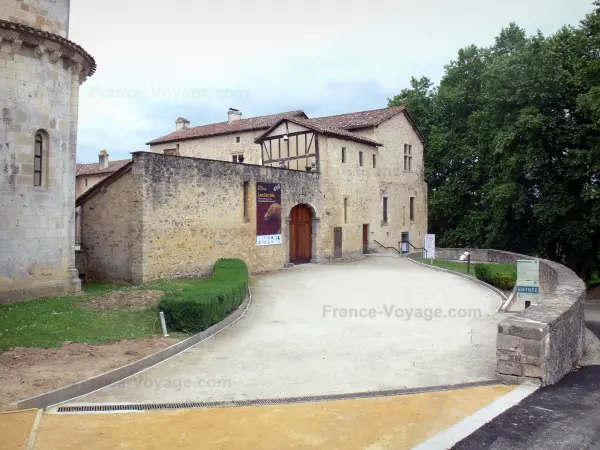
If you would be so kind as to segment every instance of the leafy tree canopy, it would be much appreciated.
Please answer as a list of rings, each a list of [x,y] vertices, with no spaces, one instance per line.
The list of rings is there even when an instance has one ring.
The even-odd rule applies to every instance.
[[[594,10],[583,19],[578,27],[563,27],[551,36],[529,35],[514,23],[503,29],[489,48],[470,46],[459,50],[457,59],[445,66],[445,74],[437,87],[426,77],[411,80],[411,86],[389,100],[389,105],[405,105],[426,137],[425,172],[429,190],[429,226],[441,246],[454,247],[466,246],[495,248],[537,255],[564,263],[585,279],[600,266],[600,1],[594,1]]]

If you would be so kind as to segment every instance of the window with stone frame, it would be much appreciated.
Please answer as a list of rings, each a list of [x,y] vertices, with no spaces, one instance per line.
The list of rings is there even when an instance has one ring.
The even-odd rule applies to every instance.
[[[33,186],[42,186],[43,176],[43,162],[44,157],[43,153],[44,143],[44,138],[41,133],[37,132],[35,136],[34,157],[34,173]]]
[[[386,224],[388,223],[388,199],[387,197],[383,197],[383,223]]]
[[[347,224],[348,222],[348,198],[344,198],[344,202],[343,206],[344,210],[344,223]]]
[[[245,221],[249,220],[249,209],[248,205],[249,199],[249,182],[244,180],[243,185],[243,217]]]
[[[177,147],[178,148],[166,149],[162,152],[166,155],[173,156],[180,156],[179,152],[179,148]]]
[[[412,145],[410,144],[404,144],[404,171],[412,171]]]

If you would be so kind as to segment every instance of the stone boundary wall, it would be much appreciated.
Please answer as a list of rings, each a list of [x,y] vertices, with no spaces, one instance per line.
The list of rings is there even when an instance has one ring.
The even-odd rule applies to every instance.
[[[524,311],[503,320],[498,324],[497,349],[497,377],[502,381],[509,383],[521,383],[532,382],[547,385],[554,384],[570,371],[583,355],[585,330],[584,315],[585,284],[573,271],[558,263],[540,258],[540,278],[541,292],[539,302],[532,305]],[[504,251],[489,249],[462,249],[436,248],[436,259],[457,259],[466,251],[471,252],[471,261],[486,261],[494,263],[515,264],[520,259],[535,259],[531,256]]]

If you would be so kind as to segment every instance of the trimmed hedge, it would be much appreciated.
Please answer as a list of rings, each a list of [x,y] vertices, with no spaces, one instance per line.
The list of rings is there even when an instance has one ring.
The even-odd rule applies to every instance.
[[[243,261],[236,259],[221,259],[216,262],[212,275],[208,278],[185,281],[187,288],[170,291],[166,292],[159,303],[158,308],[164,312],[169,329],[189,333],[195,333],[200,332],[221,321],[239,306],[247,296],[248,288],[248,267]]]
[[[495,264],[477,263],[475,266],[475,273],[477,278],[502,290],[512,290],[516,283],[516,267],[513,265]]]

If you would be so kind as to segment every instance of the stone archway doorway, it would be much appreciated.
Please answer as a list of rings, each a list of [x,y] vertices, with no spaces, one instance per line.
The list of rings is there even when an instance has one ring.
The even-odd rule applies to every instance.
[[[313,214],[311,208],[305,204],[300,204],[291,209],[290,216],[290,228],[289,232],[290,254],[290,262],[296,264],[310,263],[312,256],[312,224]]]

